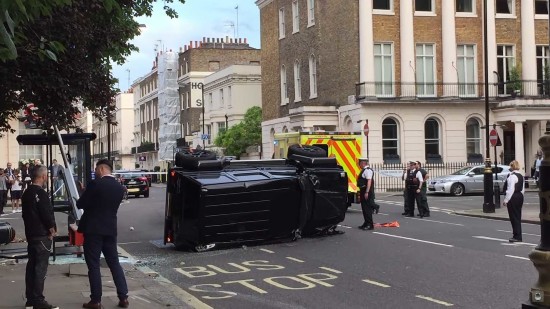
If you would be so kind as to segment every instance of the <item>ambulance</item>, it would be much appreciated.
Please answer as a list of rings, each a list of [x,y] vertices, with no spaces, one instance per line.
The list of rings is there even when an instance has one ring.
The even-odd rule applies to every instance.
[[[360,171],[358,164],[358,160],[361,156],[361,152],[362,136],[360,132],[292,132],[288,133],[276,133],[274,136],[274,158],[279,159],[286,158],[289,145],[298,144],[316,146],[324,149],[327,153],[329,157],[335,157],[338,163],[346,171],[348,178],[348,205],[358,202],[357,197],[358,188],[356,182],[356,178]]]

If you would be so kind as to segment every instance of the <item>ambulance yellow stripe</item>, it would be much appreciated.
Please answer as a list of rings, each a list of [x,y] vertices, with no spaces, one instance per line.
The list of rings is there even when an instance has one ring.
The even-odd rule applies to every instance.
[[[354,180],[353,180],[356,175],[354,167],[356,164],[352,161],[351,163],[347,155],[345,150],[341,149],[340,144],[342,143],[334,143],[333,145],[333,149],[339,154],[340,158],[339,162],[346,171],[348,175],[348,187],[350,187],[350,183],[353,183]]]

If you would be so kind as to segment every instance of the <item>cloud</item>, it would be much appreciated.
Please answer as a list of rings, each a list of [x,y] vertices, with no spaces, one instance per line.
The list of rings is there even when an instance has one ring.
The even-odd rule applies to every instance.
[[[119,89],[124,90],[129,89],[127,68],[129,69],[131,82],[150,72],[156,55],[155,48],[158,52],[163,49],[177,51],[182,47],[189,44],[189,41],[200,41],[203,37],[212,38],[233,37],[235,30],[229,25],[232,21],[236,26],[237,13],[234,6],[239,5],[239,37],[248,39],[249,44],[256,48],[260,48],[260,39],[259,10],[252,0],[229,1],[211,0],[187,0],[185,4],[175,3],[171,5],[179,13],[179,18],[171,19],[165,15],[162,2],[157,2],[154,7],[154,11],[152,17],[140,17],[137,22],[147,25],[142,30],[140,35],[131,42],[139,48],[139,52],[133,52],[122,66],[113,65],[112,75],[119,79]]]

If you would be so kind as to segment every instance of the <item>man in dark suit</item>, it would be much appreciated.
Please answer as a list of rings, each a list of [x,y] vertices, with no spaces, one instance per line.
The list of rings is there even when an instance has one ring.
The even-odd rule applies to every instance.
[[[100,267],[100,256],[103,251],[107,265],[110,269],[116,288],[119,301],[118,306],[122,308],[128,308],[128,290],[124,272],[118,260],[117,243],[117,212],[124,193],[121,185],[112,174],[112,164],[107,160],[99,160],[96,164],[95,173],[96,177],[94,181],[90,183],[77,203],[78,208],[83,209],[84,212],[79,224],[78,231],[84,233],[84,248],[85,260],[88,267],[88,273],[91,292],[90,302],[83,304],[83,308],[96,309],[102,308],[101,302],[102,290]]]

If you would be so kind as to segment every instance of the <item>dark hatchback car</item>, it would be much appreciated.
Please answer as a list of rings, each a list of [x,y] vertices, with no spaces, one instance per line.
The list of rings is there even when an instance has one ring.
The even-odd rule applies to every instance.
[[[120,172],[116,174],[120,176],[121,183],[126,187],[128,195],[132,195],[136,197],[142,195],[147,198],[149,197],[149,182],[145,174],[137,172]]]

